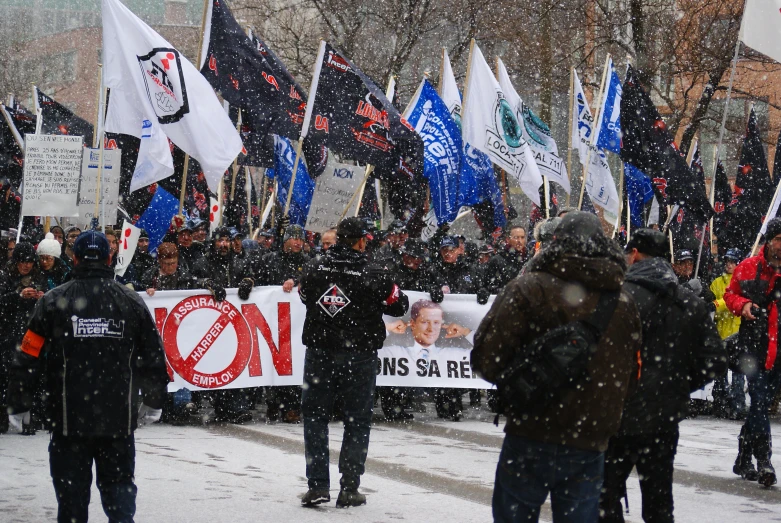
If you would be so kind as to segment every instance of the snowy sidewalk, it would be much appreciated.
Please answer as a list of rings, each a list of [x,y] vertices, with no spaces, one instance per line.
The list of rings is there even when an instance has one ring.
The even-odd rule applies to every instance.
[[[243,426],[218,425],[175,427],[161,424],[143,428],[136,433],[137,453],[136,481],[139,487],[137,522],[256,522],[261,521],[340,522],[435,521],[476,522],[491,521],[490,498],[502,434],[485,411],[472,412],[460,423],[444,422],[429,414],[416,414],[416,421],[406,424],[377,422],[373,429],[362,490],[368,495],[368,506],[337,511],[332,504],[315,509],[300,508],[298,498],[305,490],[302,425],[256,423]],[[676,468],[676,521],[727,521],[734,522],[781,521],[781,488],[767,490],[731,475],[739,423],[704,417],[683,422]],[[0,522],[53,521],[57,506],[48,472],[48,435],[41,433],[34,437],[0,435]],[[332,497],[338,492],[338,471],[336,465],[342,430],[341,423],[331,423]],[[630,512],[626,521],[641,522],[639,485],[633,476],[628,483]],[[97,490],[93,487],[91,511],[93,521],[105,521]],[[781,426],[774,422],[773,429],[777,441],[781,441]],[[549,519],[547,505],[542,514]]]

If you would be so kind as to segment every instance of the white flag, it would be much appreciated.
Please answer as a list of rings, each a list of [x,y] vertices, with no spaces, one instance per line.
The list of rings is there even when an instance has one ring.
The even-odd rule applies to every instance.
[[[571,191],[569,178],[564,160],[559,157],[557,145],[551,135],[549,127],[527,106],[514,88],[508,73],[502,61],[497,58],[497,79],[522,129],[524,139],[528,142],[534,155],[535,161],[542,175],[561,185],[568,195]]]
[[[465,90],[465,98],[462,109],[462,124],[464,141],[487,154],[496,165],[502,168],[515,178],[523,191],[535,204],[540,205],[539,188],[542,184],[542,178],[529,145],[524,138],[522,129],[503,91],[478,47],[474,45],[470,57],[469,76]]]
[[[174,173],[174,167],[169,142],[167,138],[156,121],[144,120],[142,126],[140,143],[137,161],[130,185],[130,192],[155,183],[170,176]]]
[[[781,63],[781,0],[746,0],[744,9],[739,38],[748,46],[772,58]]]
[[[586,182],[586,189],[593,203],[599,206],[612,215],[618,215],[619,204],[616,186],[610,171],[605,153],[592,145],[592,138],[594,131],[594,120],[582,89],[577,73],[574,75],[574,96],[571,146],[577,150],[581,165],[585,165],[588,160],[590,164],[587,171]],[[589,160],[589,149],[591,152]]]
[[[119,276],[123,276],[132,261],[136,250],[141,229],[126,220],[123,223],[117,256],[117,263],[115,267],[115,274]]]
[[[103,72],[105,85],[112,90],[106,120],[106,131],[122,133],[139,137],[144,119],[161,123],[161,133],[198,161],[212,190],[216,192],[221,177],[242,149],[241,138],[223,109],[209,83],[190,62],[169,43],[117,0],[103,0]]]
[[[211,230],[220,225],[222,210],[222,206],[218,198],[210,197],[210,210],[209,217]]]
[[[456,122],[461,126],[461,97],[448,55],[446,50],[443,49],[443,68],[441,73],[440,86],[440,95],[445,104]]]

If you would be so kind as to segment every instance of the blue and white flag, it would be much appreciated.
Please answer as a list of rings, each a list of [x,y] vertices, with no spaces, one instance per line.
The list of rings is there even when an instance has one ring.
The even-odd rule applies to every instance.
[[[277,181],[277,200],[283,209],[286,203],[296,154],[295,149],[288,138],[275,135],[275,146],[274,167],[265,171],[268,179]],[[304,162],[299,161],[289,212],[290,224],[305,226],[315,186],[315,182],[309,175]]]
[[[631,222],[632,227],[645,227],[644,213],[645,205],[650,202],[654,195],[653,187],[649,178],[641,171],[631,164],[625,163],[624,177],[626,185],[627,197],[630,206]]]
[[[571,146],[577,150],[580,163],[588,166],[585,170],[585,180],[587,193],[593,203],[599,206],[615,217],[618,213],[619,206],[617,190],[608,165],[605,152],[593,145],[594,120],[576,72],[574,78],[574,106],[572,126]]]
[[[598,149],[606,150],[617,154],[621,154],[621,121],[620,117],[622,92],[623,92],[622,83],[614,67],[611,59],[609,62],[609,80],[603,101],[603,105],[599,114],[599,120],[596,127],[597,133],[596,145]]]
[[[447,107],[428,80],[424,78],[405,111],[404,116],[424,141],[424,176],[428,181],[433,207],[439,225],[452,222],[458,213],[458,198],[459,176],[463,148],[460,128],[451,116]]]

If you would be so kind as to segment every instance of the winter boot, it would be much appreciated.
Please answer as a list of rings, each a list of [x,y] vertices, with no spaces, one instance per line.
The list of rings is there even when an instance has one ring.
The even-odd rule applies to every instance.
[[[352,489],[342,488],[338,496],[336,503],[336,508],[344,508],[358,506],[366,504],[366,496],[358,492],[357,489]]]
[[[745,424],[741,429],[740,435],[738,436],[739,448],[739,453],[735,461],[733,468],[734,473],[749,481],[757,481],[758,475],[754,467],[752,457],[752,450],[751,445],[746,437],[746,429]]]
[[[318,505],[325,502],[330,502],[330,494],[328,489],[309,489],[304,495],[301,500],[302,506],[311,507]]]
[[[754,444],[753,452],[757,459],[758,479],[759,484],[766,487],[776,484],[777,480],[775,472],[770,460],[772,454],[770,434],[764,434],[756,437]]]

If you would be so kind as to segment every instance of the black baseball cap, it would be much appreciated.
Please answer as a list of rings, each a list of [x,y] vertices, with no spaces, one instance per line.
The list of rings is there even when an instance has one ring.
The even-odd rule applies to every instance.
[[[405,223],[402,221],[397,219],[392,221],[387,230],[387,234],[394,234],[403,233],[407,231]]]
[[[337,236],[342,238],[353,239],[359,239],[365,237],[373,241],[373,236],[363,220],[355,217],[351,217],[343,220],[337,225]]]
[[[650,256],[668,258],[668,242],[666,237],[662,232],[648,228],[640,228],[632,232],[631,237],[625,248],[625,252],[629,252],[636,248],[641,253]]]
[[[426,245],[422,240],[418,239],[408,239],[405,243],[401,250],[402,253],[413,257],[422,259],[426,257],[427,253]]]
[[[84,260],[92,260],[97,261],[108,260],[110,253],[109,242],[104,234],[96,230],[88,230],[80,234],[75,240],[73,249],[75,257]]]
[[[675,252],[675,257],[674,259],[676,262],[689,260],[693,260],[694,258],[693,252],[690,250],[684,249],[686,250],[679,250]]]

